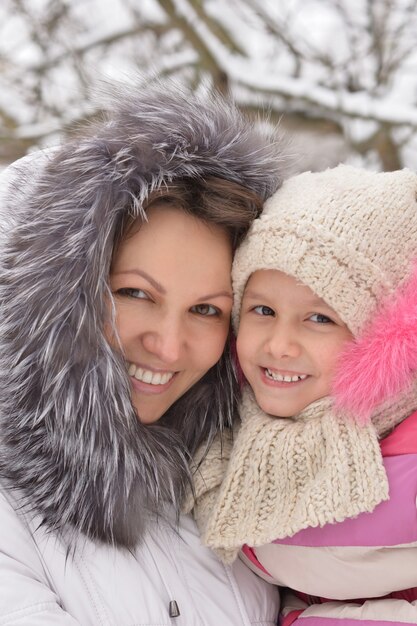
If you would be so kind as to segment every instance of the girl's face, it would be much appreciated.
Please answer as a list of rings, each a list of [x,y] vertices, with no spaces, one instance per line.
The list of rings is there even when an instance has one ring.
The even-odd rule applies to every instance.
[[[237,351],[241,367],[255,395],[258,404],[266,412],[274,416],[289,417],[294,416],[316,400],[329,395],[337,359],[346,341],[352,340],[352,334],[334,311],[307,287],[297,282],[295,278],[276,270],[263,270],[255,272],[250,278],[243,295],[240,323],[237,341]]]
[[[116,325],[131,381],[132,401],[142,423],[156,422],[171,405],[198,381],[220,358],[228,335],[232,298],[230,273],[232,257],[231,247],[226,233],[218,226],[211,226],[173,207],[154,206],[148,213],[149,221],[141,225],[139,229],[128,235],[117,250],[111,269],[110,282],[116,309]],[[115,345],[114,337],[110,342]]]

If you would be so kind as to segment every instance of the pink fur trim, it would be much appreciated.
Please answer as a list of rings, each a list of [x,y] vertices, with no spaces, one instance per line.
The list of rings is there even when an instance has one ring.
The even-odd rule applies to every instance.
[[[362,335],[349,344],[341,356],[333,386],[333,394],[336,408],[346,410],[357,418],[359,422],[364,423],[368,421],[372,413],[378,406],[409,388],[417,372],[417,261],[409,280],[403,288],[399,288],[392,298],[379,310]]]

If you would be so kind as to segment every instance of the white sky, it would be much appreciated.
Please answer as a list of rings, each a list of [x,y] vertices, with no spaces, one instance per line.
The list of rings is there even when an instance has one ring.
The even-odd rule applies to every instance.
[[[253,91],[266,93],[264,99],[258,94],[259,104],[271,105],[270,93],[277,94],[290,110],[294,106],[314,113],[323,108],[331,115],[344,112],[347,133],[356,140],[366,139],[376,129],[371,120],[411,127],[415,136],[417,127],[417,18],[400,44],[404,45],[415,36],[414,50],[385,87],[377,90],[373,95],[368,91],[349,92],[346,88],[346,63],[353,46],[348,37],[352,30],[347,29],[337,13],[331,9],[331,3],[320,0],[253,0],[261,9],[269,14],[269,25],[286,23],[288,30],[284,30],[306,54],[327,56],[340,62],[340,71],[330,79],[324,66],[314,62],[305,63],[299,76],[294,76],[294,61],[275,36],[269,33],[255,13],[240,0],[206,0],[207,11],[231,34],[243,53],[230,52],[199,18],[188,0],[174,0],[178,14],[185,18],[204,41],[213,56],[239,89],[234,90],[238,97],[250,98]],[[36,15],[30,24],[12,14],[10,0],[0,5],[0,90],[0,108],[17,121],[16,137],[28,137],[57,132],[63,121],[69,123],[89,109],[88,95],[81,95],[79,79],[72,69],[70,49],[88,45],[98,39],[130,28],[133,23],[128,0],[72,0],[69,4],[74,21],[57,33],[56,40],[49,41],[46,53],[30,41],[28,29],[41,19],[47,0],[31,0],[30,6]],[[114,45],[110,52],[102,47],[91,51],[84,57],[86,82],[101,76],[122,77],[138,70],[165,71],[192,63],[197,54],[189,47],[179,47],[180,36],[173,33],[171,37],[155,41],[149,36],[137,37],[135,42],[127,42]],[[44,88],[52,111],[39,111],[29,99],[34,84],[30,69],[52,56],[62,58],[56,69],[48,74],[50,81]],[[374,81],[375,61],[367,52],[369,44],[365,30],[358,42],[358,58],[350,61],[351,73],[371,89]],[[146,21],[163,23],[166,18],[156,0],[131,1]],[[344,4],[350,17],[360,23],[365,20],[363,0],[345,0]],[[406,164],[417,167],[410,142],[406,142]],[[396,0],[398,15],[402,17],[402,8],[409,0]]]

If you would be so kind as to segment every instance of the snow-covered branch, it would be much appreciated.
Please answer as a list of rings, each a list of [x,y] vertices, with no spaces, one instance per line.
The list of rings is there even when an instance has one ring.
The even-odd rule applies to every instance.
[[[0,7],[0,155],[13,142],[24,151],[31,142],[40,143],[72,127],[72,122],[92,113],[91,86],[100,78],[120,80],[139,71],[142,76],[172,75],[197,89],[202,86],[232,93],[243,107],[269,109],[296,133],[298,126],[311,132],[337,133],[351,152],[385,169],[406,164],[417,168],[417,158],[413,161],[413,148],[417,151],[417,0],[250,0],[148,0],[138,3],[134,0],[114,0],[110,3],[93,0],[69,3],[65,0],[4,0]]]

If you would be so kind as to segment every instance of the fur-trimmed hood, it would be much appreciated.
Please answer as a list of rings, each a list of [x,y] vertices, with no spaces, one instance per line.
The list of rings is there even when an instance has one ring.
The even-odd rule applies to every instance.
[[[178,506],[175,480],[178,464],[184,463],[179,443],[168,429],[140,425],[131,403],[128,376],[122,358],[109,347],[103,332],[113,238],[123,212],[141,215],[142,205],[150,191],[176,178],[216,176],[243,184],[265,199],[278,187],[281,162],[276,137],[267,137],[242,118],[236,109],[219,98],[201,99],[164,84],[145,89],[130,87],[116,94],[106,119],[95,126],[94,130],[60,148],[49,157],[32,159],[29,165],[14,169],[0,211],[12,217],[6,233],[0,273],[0,471],[2,480],[22,495],[22,503],[38,514],[51,530],[81,532],[92,538],[128,546],[135,544],[143,533],[145,512],[168,500]]]

